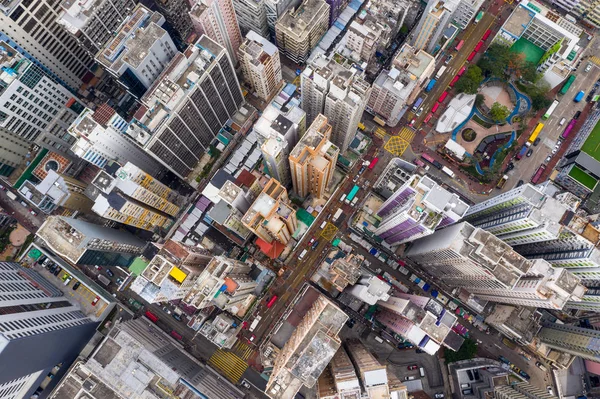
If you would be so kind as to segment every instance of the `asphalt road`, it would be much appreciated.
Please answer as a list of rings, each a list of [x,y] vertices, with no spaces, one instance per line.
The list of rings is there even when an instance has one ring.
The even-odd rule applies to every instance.
[[[41,225],[42,225],[45,219],[45,215],[38,211],[38,215],[35,216],[29,212],[34,206],[27,202],[14,190],[10,190],[17,195],[17,200],[12,200],[7,196],[7,192],[4,190],[0,190],[0,206],[8,213],[15,217],[19,223],[28,230],[34,234]],[[27,207],[23,206],[19,201],[24,201],[27,203]]]

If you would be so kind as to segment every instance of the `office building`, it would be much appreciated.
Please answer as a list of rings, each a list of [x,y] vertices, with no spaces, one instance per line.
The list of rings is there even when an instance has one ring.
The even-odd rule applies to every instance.
[[[243,101],[243,96],[232,64],[225,49],[204,34],[194,45],[189,47],[184,54],[178,53],[171,62],[162,76],[153,85],[141,100],[144,106],[140,108],[134,117],[139,125],[138,142],[159,161],[181,178],[187,178],[196,167],[200,159],[228,120],[235,115]]]
[[[90,163],[101,168],[105,167],[111,160],[123,165],[130,162],[152,175],[156,176],[162,173],[164,167],[149,155],[141,148],[127,135],[113,124],[100,124],[94,120],[94,112],[89,109],[85,109],[73,123],[69,128],[68,131],[76,140],[72,147],[73,153]]]
[[[303,136],[306,130],[306,113],[301,109],[298,99],[293,96],[297,88],[291,84],[287,84],[265,109],[253,128],[270,175],[288,188],[292,184],[290,172],[289,154],[298,142],[299,138]]]
[[[204,396],[213,399],[242,399],[245,394],[210,368],[203,365],[190,354],[180,343],[144,318],[138,318],[117,323],[89,357],[75,363],[50,397],[54,399],[101,398],[117,398],[140,399],[163,395],[168,396],[175,392],[182,398]]]
[[[357,373],[369,398],[384,397],[389,397],[390,393],[387,383],[388,380],[386,366],[379,363],[377,360],[361,342],[359,340],[347,342],[347,350],[356,368]]]
[[[455,0],[451,1],[434,0],[428,3],[417,25],[413,30],[413,35],[411,45],[417,49],[421,49],[430,54],[436,54],[441,46],[440,40],[460,2]]]
[[[262,37],[269,38],[272,36],[267,23],[267,17],[265,4],[265,0],[233,0],[234,7],[240,29],[242,34],[246,34],[252,30]]]
[[[5,41],[0,41],[0,65],[2,69],[0,76],[0,83],[3,89],[0,95],[0,112],[2,116],[0,126],[29,142],[35,141],[46,131],[66,136],[66,128],[77,116],[83,109],[82,105],[75,99],[68,89],[56,81],[41,68],[23,56]]]
[[[597,362],[600,355],[600,349],[596,344],[600,336],[600,331],[594,327],[590,328],[576,326],[574,325],[545,322],[537,335],[540,342],[553,349],[596,362]]]
[[[335,397],[350,398],[354,397],[359,398],[361,394],[361,388],[359,380],[356,373],[354,365],[343,346],[338,349],[332,359],[329,365],[320,376],[318,380],[318,388],[317,390],[319,399]]]
[[[244,79],[255,93],[260,98],[264,101],[269,101],[282,86],[283,82],[278,48],[254,31],[250,31],[246,34],[246,38],[239,48],[238,53]]]
[[[189,15],[191,3],[185,0],[158,0],[153,3],[158,6],[158,10],[165,18],[167,23],[170,28],[170,32],[177,43],[179,49],[182,50],[187,46],[188,40],[192,37],[194,27],[190,15]]]
[[[442,345],[456,351],[461,347],[463,340],[452,331],[452,327],[456,324],[457,319],[455,315],[444,311],[442,305],[430,298],[398,292],[394,292],[387,300],[380,300],[377,304],[380,310],[376,317],[379,323],[385,326],[392,332],[401,336],[430,355],[435,355]]]
[[[294,190],[297,195],[304,198],[310,194],[315,198],[323,198],[333,176],[339,152],[339,148],[330,141],[332,127],[328,122],[328,118],[322,115],[318,115],[314,120],[306,132],[291,152],[289,157],[290,169]]]
[[[331,140],[339,149],[342,154],[346,151],[349,145],[355,137],[356,131],[371,92],[371,87],[363,78],[357,69],[344,66],[331,59],[327,59],[322,56],[317,56],[301,74],[302,100],[302,108],[307,112],[307,122],[312,123],[320,113],[326,116],[332,127]]]
[[[183,302],[197,309],[202,309],[208,306],[213,305],[238,317],[244,317],[245,313],[254,302],[256,298],[255,291],[257,283],[248,275],[252,268],[247,264],[233,259],[220,256],[216,256],[211,259],[209,263],[195,280],[183,299]]]
[[[469,24],[475,17],[484,1],[485,0],[467,0],[463,1],[460,1],[454,12],[452,16],[452,20],[453,24],[463,30],[466,29]]]
[[[296,217],[296,213],[289,199],[286,188],[282,186],[279,182],[271,178],[249,209],[242,218],[242,223],[263,241],[267,243],[271,243],[276,242],[284,246],[290,241],[298,226],[298,222]]]
[[[0,262],[0,278],[3,282],[0,286],[0,307],[3,311],[0,317],[1,332],[0,337],[0,394],[2,398],[11,399],[31,398],[35,393],[45,397],[57,382],[50,380],[41,385],[50,373],[62,375],[92,337],[100,322],[94,315],[86,315],[77,302],[69,297],[33,269],[23,267],[18,263]]]
[[[85,222],[81,220],[59,216],[49,216],[36,233],[36,238],[42,241],[44,246],[70,263],[76,265],[122,266],[127,267],[132,263],[135,257],[142,253],[146,243],[127,232]]]
[[[242,37],[238,24],[232,0],[204,0],[194,4],[190,12],[191,20],[196,34],[201,35],[205,34],[220,45],[227,50],[230,58],[234,63],[237,61],[238,49],[242,42]]]
[[[303,64],[307,61],[311,51],[318,43],[326,32],[329,26],[328,22],[330,6],[323,0],[304,0],[300,6],[296,9],[288,9],[277,21],[275,26],[276,40],[277,45],[283,54],[287,56],[290,60],[298,64]]]
[[[29,152],[30,143],[28,141],[9,131],[4,128],[0,127],[0,176],[8,177],[21,165],[24,163]]]
[[[193,286],[201,272],[212,259],[212,255],[203,249],[168,240],[160,249],[140,275],[131,284],[130,289],[149,303],[158,303],[183,299]]]
[[[0,38],[22,55],[25,56],[48,75],[52,77],[73,92],[86,87],[88,82],[94,76],[90,69],[93,64],[93,56],[88,53],[73,36],[67,33],[57,21],[57,13],[60,9],[60,4],[47,1],[38,2],[7,1],[0,4]]]
[[[391,245],[398,245],[432,234],[435,230],[455,223],[465,215],[469,207],[458,195],[448,191],[440,186],[427,175],[423,176],[413,175],[385,201],[377,211],[377,216],[383,219],[374,233]]]
[[[104,218],[150,231],[167,230],[173,222],[173,218],[177,216],[186,200],[176,192],[160,182],[147,173],[128,161],[123,167],[113,164],[106,170],[98,171],[85,194],[95,202],[91,210]]]
[[[490,233],[464,222],[446,228],[414,242],[407,253],[408,258],[425,267],[428,273],[442,280],[451,287],[460,287],[482,299],[500,303],[554,309],[562,309],[568,301],[580,301],[586,290],[578,278],[566,269],[553,268],[547,261],[539,259],[531,261],[520,255],[507,244]]]
[[[103,46],[96,56],[97,62],[118,79],[128,91],[140,98],[159,76],[178,51],[166,30],[161,27],[165,22],[165,18],[158,12],[153,12],[141,4],[138,4],[132,14],[124,21],[114,37]]]
[[[382,70],[374,82],[365,110],[389,126],[395,126],[414,103],[421,91],[421,84],[432,75],[435,67],[435,61],[434,57],[422,50],[418,50],[405,43],[399,51],[394,59],[390,70]]]
[[[297,323],[293,331],[287,338],[277,354],[274,362],[272,371],[265,392],[271,399],[283,399],[292,398],[303,385],[312,389],[321,374],[342,344],[338,334],[349,317],[331,301],[310,286],[305,286],[303,290],[297,297],[293,306],[305,306],[301,318]],[[283,318],[277,323],[284,323]],[[277,326],[273,331],[278,331]]]
[[[508,385],[496,386],[493,393],[495,398],[500,399],[558,399],[558,397],[541,388],[532,385],[527,382],[520,382]]]
[[[25,180],[19,189],[19,191],[24,198],[38,209],[46,214],[50,214],[59,208],[85,213],[90,211],[92,206],[92,201],[84,194],[87,184],[76,179],[56,172],[50,169],[45,177],[38,185],[29,180]]]
[[[488,231],[512,246],[545,241],[557,239],[561,231],[561,221],[566,212],[575,210],[572,205],[578,206],[578,200],[571,195],[554,198],[545,192],[544,188],[534,186],[530,184],[525,184],[489,199],[471,207],[463,219],[474,226]]]
[[[56,22],[72,35],[91,56],[95,56],[98,51],[114,36],[114,32],[118,31],[120,24],[131,14],[137,4],[132,0],[97,0],[77,1],[67,0],[60,3],[60,9],[57,11],[59,15]]]

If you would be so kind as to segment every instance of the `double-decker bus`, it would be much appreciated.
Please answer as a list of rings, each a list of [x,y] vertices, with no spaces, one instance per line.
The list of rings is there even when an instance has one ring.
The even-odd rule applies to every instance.
[[[448,95],[448,92],[446,91],[444,91],[440,96],[437,101],[440,103],[441,103],[445,100]]]
[[[459,79],[461,77],[458,75],[456,75],[452,80],[449,85],[449,87],[453,87]]]
[[[347,196],[346,198],[346,202],[348,202],[352,201],[355,197],[359,190],[359,186],[355,185],[354,186]]]
[[[542,164],[537,170],[531,180],[531,183],[536,184],[538,183],[545,169],[546,169],[546,165]]]
[[[474,52],[470,52],[472,53],[468,56],[467,61],[470,61],[468,62],[472,61],[475,56],[477,52],[476,51],[472,51]]]
[[[277,294],[276,296],[275,294],[268,302],[267,304],[267,308],[271,308],[275,303],[278,298]]]
[[[484,43],[485,42],[482,41],[478,42],[474,49],[474,51],[478,52],[480,50]]]
[[[558,105],[559,103],[559,101],[555,100],[551,105],[546,112],[542,117],[542,119],[547,120],[552,114]]]
[[[559,94],[563,95],[566,94],[569,89],[574,81],[576,77],[575,75],[570,75],[569,77],[559,92]]]
[[[149,311],[146,311],[144,315],[150,320],[154,323],[157,323],[158,319],[158,317],[148,310]]]
[[[484,41],[488,39],[492,32],[489,28],[484,34],[481,40]]]
[[[529,143],[533,144],[536,139],[541,132],[544,126],[544,124],[542,123],[538,123],[533,131],[530,136],[528,140]]]
[[[375,157],[370,163],[368,167],[368,169],[372,170],[378,162],[378,157]]]
[[[436,112],[438,109],[440,105],[441,104],[436,102],[432,108],[431,111],[432,114]]]
[[[572,119],[568,126],[565,129],[561,136],[564,139],[566,139],[569,135],[575,126],[577,122],[577,120],[576,119]]]
[[[456,47],[455,48],[456,51],[459,51],[463,46],[465,42],[464,40],[460,40]]]
[[[466,67],[464,66],[462,66],[457,75],[458,76],[462,76],[465,71],[466,71]]]

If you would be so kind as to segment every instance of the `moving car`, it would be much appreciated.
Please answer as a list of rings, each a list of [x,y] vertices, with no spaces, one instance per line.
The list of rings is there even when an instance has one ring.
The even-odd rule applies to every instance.
[[[527,157],[531,157],[531,156],[533,153],[533,149],[529,149],[526,154]]]

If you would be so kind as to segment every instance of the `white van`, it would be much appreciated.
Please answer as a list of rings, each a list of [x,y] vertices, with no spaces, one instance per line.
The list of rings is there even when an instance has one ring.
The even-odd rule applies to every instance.
[[[300,260],[302,260],[308,251],[306,250],[308,249],[304,249],[301,253],[298,258]]]
[[[374,338],[377,342],[382,343],[383,343],[383,339],[378,336],[374,336],[376,337]]]
[[[323,221],[321,225],[320,224],[320,229],[324,229],[327,224],[327,221]]]
[[[559,125],[559,126],[563,126],[566,121],[566,118],[564,117],[560,120]]]

